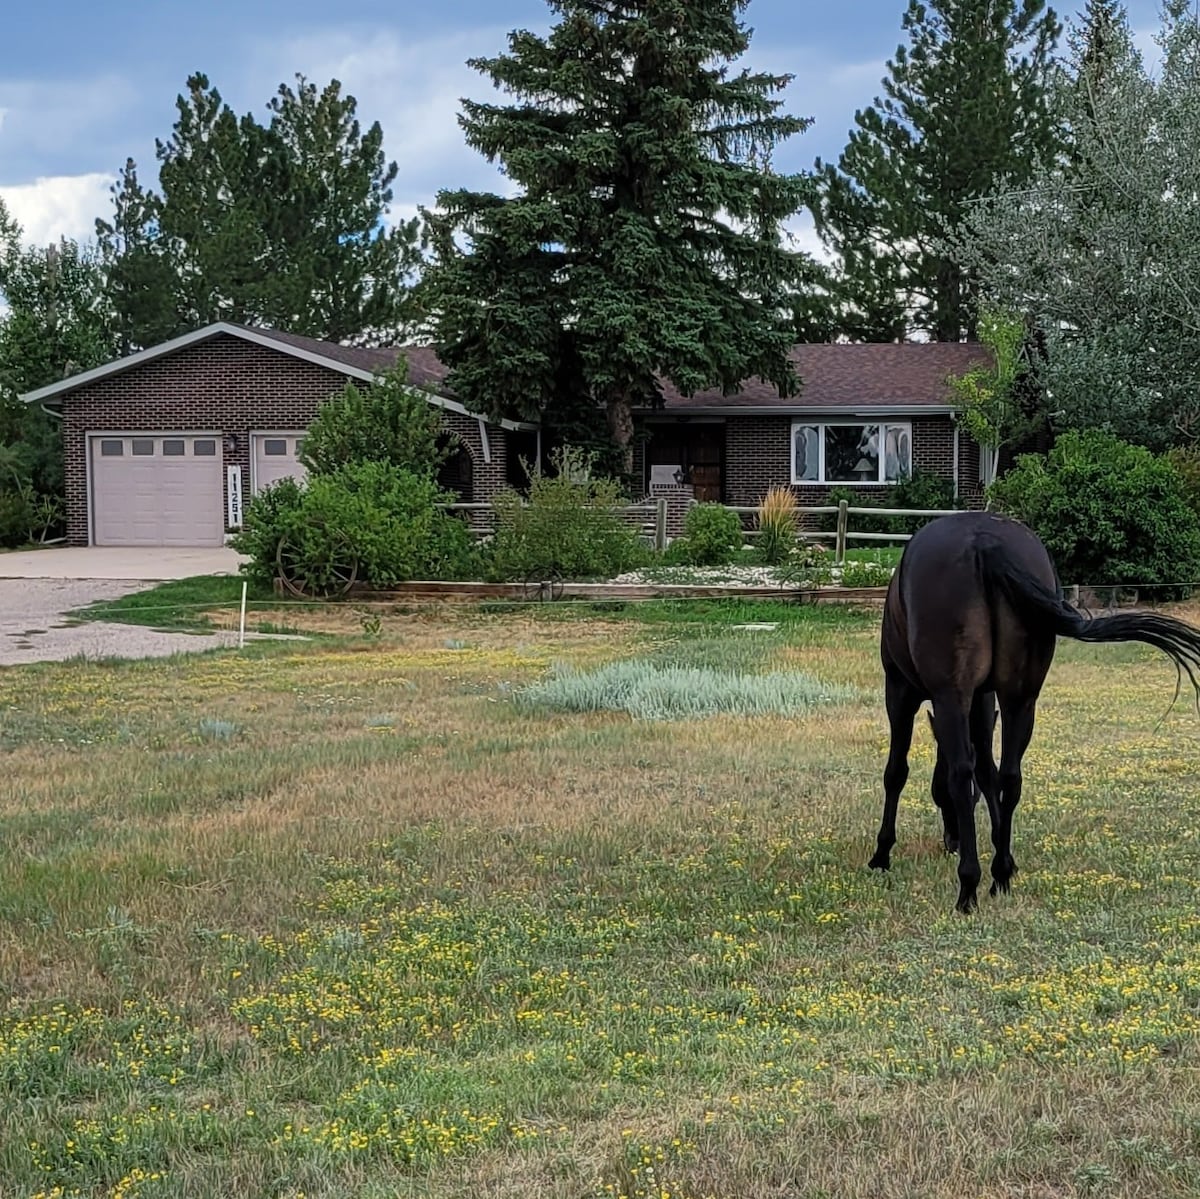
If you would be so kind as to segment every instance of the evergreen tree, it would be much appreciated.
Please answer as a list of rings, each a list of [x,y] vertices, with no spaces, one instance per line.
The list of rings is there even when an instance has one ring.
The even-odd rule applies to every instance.
[[[273,117],[265,126],[248,114],[238,118],[203,73],[195,73],[177,100],[177,118],[169,139],[156,142],[160,191],[142,188],[131,160],[114,188],[112,219],[96,223],[124,347],[138,348],[221,319],[273,327],[338,342],[367,335],[375,340],[395,340],[409,317],[407,279],[418,259],[416,219],[385,228],[397,166],[384,160],[380,125],[362,130],[356,118],[356,102],[333,80],[323,91],[299,76],[296,90],[282,84],[269,106]]]
[[[818,233],[842,261],[839,288],[845,331],[863,340],[897,340],[921,329],[937,340],[952,341],[974,337],[975,281],[940,240],[945,229],[957,226],[971,202],[990,191],[1001,178],[1008,187],[1019,188],[1056,145],[1056,132],[1047,98],[1047,85],[1060,24],[1042,0],[911,0],[902,24],[909,43],[898,48],[883,82],[884,96],[855,115],[855,127],[837,165],[817,163],[822,186],[816,213]]]
[[[780,224],[810,199],[810,180],[770,169],[771,148],[810,123],[783,113],[777,95],[791,77],[729,69],[750,43],[740,18],[747,0],[550,0],[558,20],[548,38],[519,30],[509,36],[508,53],[469,64],[517,100],[507,105],[466,102],[460,121],[468,143],[502,168],[519,191],[510,198],[464,191],[440,192],[437,210],[424,213],[434,257],[422,286],[437,349],[451,368],[450,385],[467,405],[491,414],[555,419],[556,409],[583,397],[604,413],[624,471],[632,469],[633,407],[658,401],[663,377],[686,394],[713,387],[735,390],[746,377],[761,376],[786,393],[797,385],[787,354],[797,335],[797,315],[818,271],[809,257],[784,247]]]
[[[183,333],[188,327],[178,313],[177,273],[170,257],[163,251],[159,236],[159,199],[140,185],[135,162],[128,158],[118,180],[110,189],[114,209],[110,221],[96,220],[98,251],[105,275],[118,352],[123,356]]]
[[[333,80],[322,90],[299,75],[296,90],[282,84],[271,104],[270,134],[282,145],[290,169],[280,233],[287,252],[274,278],[279,289],[271,304],[282,327],[339,341],[369,333],[376,344],[397,339],[408,315],[407,279],[419,264],[419,221],[415,217],[388,230],[384,224],[398,167],[384,158],[382,128],[376,121],[364,133],[356,116],[355,98],[342,95],[340,82]]]

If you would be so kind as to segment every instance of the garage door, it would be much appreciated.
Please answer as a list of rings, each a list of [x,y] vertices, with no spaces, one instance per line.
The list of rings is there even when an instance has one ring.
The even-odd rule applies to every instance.
[[[96,545],[121,546],[221,546],[225,528],[221,442],[216,436],[162,434],[143,436],[95,436],[90,439],[93,509],[93,540]]]
[[[254,477],[254,488],[256,492],[283,478],[294,478],[299,481],[304,479],[306,472],[298,457],[304,434],[294,433],[258,433],[253,435],[255,468]]]

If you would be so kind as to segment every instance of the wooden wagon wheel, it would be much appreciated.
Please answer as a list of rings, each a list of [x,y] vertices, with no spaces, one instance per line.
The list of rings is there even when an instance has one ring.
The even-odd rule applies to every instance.
[[[279,543],[276,558],[279,577],[288,591],[299,598],[331,598],[347,594],[356,580],[358,567],[357,558],[345,537],[337,536],[330,538],[330,548],[315,560],[286,536]]]
[[[564,581],[560,572],[556,570],[546,571],[538,570],[527,575],[523,584],[523,596],[525,600],[543,602],[561,599],[564,588]]]

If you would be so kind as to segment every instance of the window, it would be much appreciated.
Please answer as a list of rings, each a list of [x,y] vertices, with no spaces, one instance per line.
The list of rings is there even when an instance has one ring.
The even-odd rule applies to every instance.
[[[132,451],[134,456],[152,456],[154,453],[154,440],[150,438],[134,438],[132,441]]]
[[[216,452],[216,444],[215,440],[207,439],[204,440],[198,439],[193,442],[193,452],[194,456],[215,456]]]
[[[906,423],[813,423],[798,421],[793,423],[793,456],[792,471],[794,483],[884,484],[898,482],[911,473],[911,426]]]
[[[287,452],[287,444],[286,439],[280,438],[266,438],[263,443],[263,451],[265,456],[285,456]]]
[[[164,456],[183,456],[185,451],[185,443],[183,439],[164,439],[162,446]]]
[[[124,445],[123,441],[114,439],[113,440],[103,439],[100,444],[101,456],[123,456],[124,452]]]

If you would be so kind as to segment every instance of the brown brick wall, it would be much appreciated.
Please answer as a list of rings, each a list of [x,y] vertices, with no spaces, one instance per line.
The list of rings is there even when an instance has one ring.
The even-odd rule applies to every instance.
[[[250,495],[250,431],[280,431],[305,429],[323,401],[344,387],[346,375],[228,335],[223,335],[88,385],[63,397],[63,428],[69,544],[88,545],[87,434],[96,431],[201,431],[236,437],[236,449],[223,449],[224,466],[240,466],[244,495]],[[485,501],[504,485],[506,470],[506,434],[499,426],[487,425],[492,462],[485,463],[477,420],[457,413],[445,412],[445,426],[461,436],[473,459],[473,499]]]
[[[729,417],[726,424],[725,501],[734,506],[756,505],[772,484],[788,485],[791,477],[791,430],[793,417],[788,416]],[[914,465],[916,469],[950,478],[953,473],[953,424],[948,416],[906,418],[912,426]],[[959,494],[971,506],[982,506],[978,485],[978,451],[964,431],[959,432]],[[827,501],[831,488],[827,485],[803,485],[794,487],[801,504],[820,505]]]

